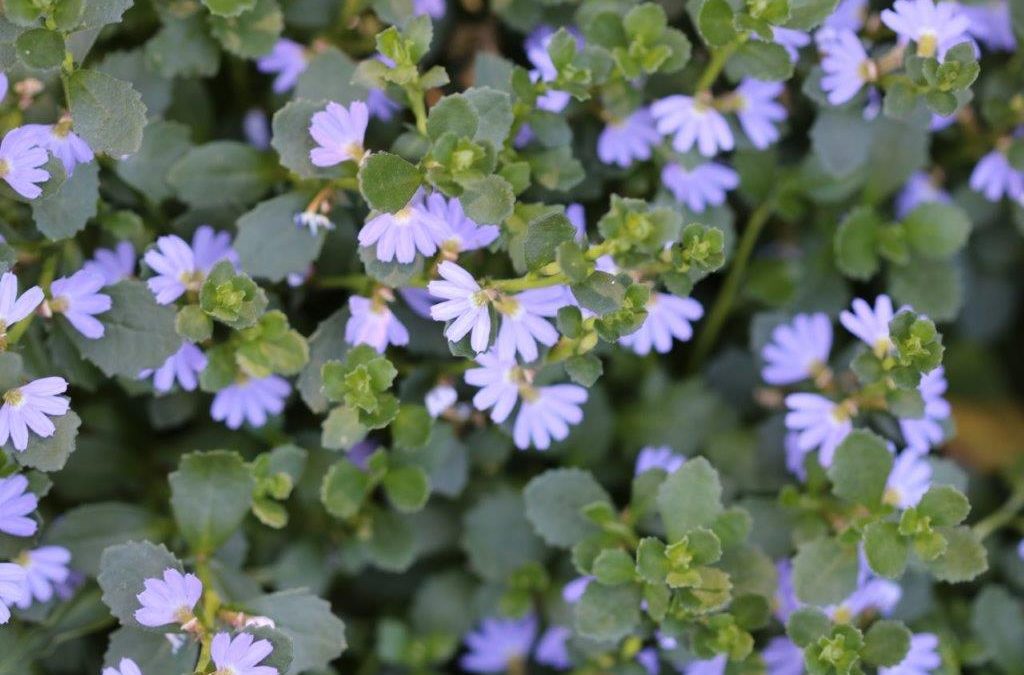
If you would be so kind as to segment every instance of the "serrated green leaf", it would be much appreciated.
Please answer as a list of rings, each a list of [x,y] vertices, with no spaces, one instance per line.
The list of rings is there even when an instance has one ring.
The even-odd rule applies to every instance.
[[[199,554],[210,554],[217,550],[237,529],[250,509],[255,482],[250,470],[237,453],[226,451],[203,452],[184,455],[177,470],[169,476],[171,491],[171,506],[179,529],[193,551]]]
[[[598,501],[611,504],[610,497],[590,473],[579,469],[554,469],[546,472],[530,481],[524,490],[524,497],[526,505],[526,515],[536,532],[550,545],[565,548],[569,548],[588,535],[597,531],[596,527],[582,515],[581,508]]]

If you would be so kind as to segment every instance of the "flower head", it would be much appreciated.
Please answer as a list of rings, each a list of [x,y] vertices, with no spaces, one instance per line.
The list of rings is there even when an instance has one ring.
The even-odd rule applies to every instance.
[[[901,509],[905,509],[915,506],[931,486],[932,468],[927,459],[927,450],[908,448],[901,452],[896,458],[886,484],[885,501]]]
[[[835,621],[843,623],[850,622],[865,613],[871,611],[887,616],[893,611],[902,596],[902,590],[899,584],[889,580],[875,577],[866,572],[866,565],[862,565],[862,569],[857,589],[839,604],[826,608],[826,613]]]
[[[494,303],[501,317],[501,322],[496,341],[499,358],[513,361],[517,352],[526,363],[534,361],[538,358],[538,343],[551,347],[557,342],[559,334],[552,324],[543,317],[554,317],[560,307],[565,305],[566,291],[561,286],[526,290],[513,296],[502,297]]]
[[[863,25],[868,7],[868,0],[841,0],[831,15],[823,22],[823,28],[833,30],[846,30],[857,32]]]
[[[895,210],[897,217],[901,219],[906,217],[917,206],[924,203],[951,203],[951,196],[936,185],[928,174],[922,171],[917,171],[910,176],[896,199]]]
[[[685,342],[692,338],[693,331],[691,323],[703,317],[703,309],[699,302],[692,298],[682,298],[666,293],[651,293],[647,305],[647,316],[640,328],[634,332],[619,339],[619,343],[630,348],[639,355],[647,355],[653,349],[659,353],[666,353],[671,350],[673,339]]]
[[[50,174],[47,170],[40,168],[47,162],[48,156],[46,150],[40,146],[35,132],[24,127],[11,129],[0,141],[0,176],[13,190],[26,199],[35,199],[43,193],[38,184],[49,180]]]
[[[778,581],[773,604],[773,613],[780,622],[785,623],[791,614],[803,605],[796,596],[792,575],[792,563],[787,559],[782,559],[777,561],[775,565],[777,573]]]
[[[401,104],[397,103],[382,90],[377,88],[370,88],[367,94],[366,103],[370,115],[384,122],[390,121],[394,116],[397,111],[401,109]]]
[[[399,346],[408,344],[409,334],[406,328],[391,311],[386,302],[360,296],[350,296],[349,301],[350,315],[345,328],[345,341],[350,345],[367,344],[383,354],[389,344]]]
[[[523,451],[532,445],[539,450],[545,450],[550,447],[552,440],[559,441],[563,440],[569,435],[569,426],[579,424],[584,417],[580,406],[587,401],[588,393],[584,387],[571,384],[560,384],[526,389],[522,393],[522,401],[513,428],[513,439],[516,446]]]
[[[413,11],[416,16],[427,15],[434,19],[438,19],[443,18],[446,12],[446,0],[413,0]]]
[[[422,205],[422,196],[419,192],[407,205],[395,213],[383,212],[378,213],[368,220],[357,236],[360,246],[367,247],[376,244],[376,258],[384,263],[394,261],[405,264],[413,262],[417,252],[425,256],[435,255],[439,243],[443,241],[446,235],[444,222]]]
[[[334,166],[346,161],[360,162],[365,155],[364,140],[369,117],[369,111],[366,104],[360,101],[353,101],[348,108],[334,102],[329,102],[324,110],[316,113],[312,116],[309,131],[317,146],[310,151],[310,160],[315,166],[322,167]]]
[[[119,663],[117,668],[111,667],[104,668],[101,675],[143,675],[135,661],[129,658],[122,658]]]
[[[828,316],[822,313],[796,315],[791,322],[776,326],[771,335],[771,339],[762,351],[762,358],[766,362],[761,374],[766,383],[774,385],[786,385],[817,377],[827,365],[832,343],[832,326]]]
[[[495,225],[480,225],[466,215],[459,199],[455,197],[447,199],[439,192],[433,192],[424,201],[425,209],[440,226],[441,233],[439,243],[443,249],[457,253],[480,249],[489,245],[500,235],[500,228]]]
[[[855,32],[848,30],[836,30],[819,39],[819,47],[824,54],[821,64],[824,74],[821,80],[821,88],[827,95],[828,102],[833,105],[841,105],[852,99],[864,85],[875,81],[878,76],[877,66],[868,56]]]
[[[139,379],[147,379],[152,377],[154,390],[164,394],[172,389],[176,381],[183,390],[192,391],[196,389],[199,375],[205,368],[207,364],[207,359],[204,353],[196,346],[188,342],[184,342],[176,353],[167,358],[159,368],[142,370],[139,374]]]
[[[133,244],[129,241],[120,241],[113,249],[99,248],[94,251],[93,258],[85,263],[82,269],[102,277],[104,281],[104,286],[113,285],[124,279],[134,275],[137,259]]]
[[[254,636],[243,631],[233,638],[227,633],[219,633],[214,636],[211,645],[211,657],[218,672],[227,675],[279,675],[278,668],[259,664],[273,652],[273,646],[271,642],[265,639],[255,640]]]
[[[653,117],[647,108],[640,108],[622,120],[611,121],[606,124],[597,141],[597,155],[604,164],[614,164],[626,169],[636,161],[645,161],[650,159],[653,147],[660,143],[661,137],[654,125]]]
[[[230,429],[239,429],[245,420],[253,427],[261,427],[267,422],[268,414],[277,415],[283,411],[286,399],[292,390],[286,379],[274,375],[261,378],[252,378],[230,385],[215,394],[211,407],[211,415],[214,420],[224,422]]]
[[[558,72],[548,52],[548,47],[555,32],[550,26],[542,26],[527,37],[524,46],[527,58],[534,67],[529,73],[532,81],[553,82],[558,78]],[[536,105],[538,109],[558,113],[562,111],[568,104],[571,97],[569,93],[564,91],[551,89],[543,93],[537,98]],[[570,30],[576,40],[577,50],[582,49],[582,38],[576,30]]]
[[[105,281],[102,276],[83,269],[70,276],[54,280],[50,288],[52,297],[48,304],[49,311],[63,314],[76,330],[88,339],[100,339],[105,333],[105,327],[95,316],[109,311],[112,305],[111,296],[98,292],[103,288]]]
[[[0,563],[0,625],[6,624],[11,616],[10,607],[15,605],[20,606],[30,599],[29,593],[26,581],[26,573],[23,567],[14,563]]]
[[[916,42],[918,56],[929,57],[936,56],[941,59],[947,50],[955,45],[967,40],[968,18],[960,13],[958,6],[953,2],[940,2],[936,4],[933,0],[895,0],[892,9],[883,10],[880,16],[883,23],[899,35],[902,40]]]
[[[203,586],[199,578],[192,574],[184,574],[172,568],[163,571],[162,578],[149,578],[144,581],[144,590],[136,596],[141,608],[134,613],[134,618],[139,624],[149,627],[160,627],[175,624],[182,627],[194,619],[193,609],[202,595]]]
[[[271,130],[269,121],[265,112],[261,108],[253,107],[246,111],[242,121],[242,127],[244,136],[247,142],[252,146],[258,149],[265,150],[271,148]]]
[[[478,626],[463,638],[468,652],[460,658],[459,665],[465,670],[475,673],[505,673],[512,662],[523,662],[528,658],[537,630],[537,619],[531,614],[519,620],[510,619],[488,618],[482,620]]]
[[[9,438],[17,451],[23,451],[28,447],[29,429],[41,438],[48,438],[54,434],[55,426],[50,417],[59,417],[67,413],[69,409],[68,399],[61,395],[67,390],[67,382],[61,377],[45,377],[7,391],[3,396],[3,403],[0,407],[0,445],[6,444]]]
[[[436,418],[452,407],[458,400],[458,395],[454,387],[448,384],[439,384],[427,392],[424,400],[424,404],[428,411],[431,417]]]
[[[587,241],[587,230],[585,210],[581,203],[571,203],[565,207],[565,214],[567,218],[574,227],[576,231],[576,240],[581,243]]]
[[[661,174],[662,181],[678,201],[685,204],[692,212],[701,213],[711,206],[720,206],[725,202],[726,192],[739,186],[739,175],[729,167],[715,162],[705,162],[691,169],[684,168],[681,164],[670,162],[663,167]]]
[[[520,372],[513,360],[501,358],[493,351],[477,355],[476,361],[479,367],[467,369],[464,380],[469,384],[481,388],[473,397],[473,405],[479,410],[491,410],[490,418],[499,424],[509,417],[519,397],[519,384],[518,379]]]
[[[10,272],[5,272],[0,278],[0,339],[6,345],[6,335],[9,328],[24,319],[36,309],[44,299],[43,291],[36,285],[28,289],[22,294],[18,295],[18,281],[16,275]]]
[[[578,577],[565,584],[562,590],[562,598],[566,603],[571,605],[576,603],[581,599],[590,583],[594,581],[595,577],[587,575]]]
[[[942,660],[939,650],[939,640],[937,636],[931,633],[918,633],[912,635],[908,652],[902,661],[894,667],[880,667],[878,671],[879,675],[927,675],[942,666]]]
[[[944,373],[944,368],[940,366],[921,377],[918,388],[924,404],[924,415],[919,418],[901,418],[899,422],[901,431],[908,448],[926,450],[942,442],[945,437],[945,431],[941,423],[950,417],[951,406],[944,396],[948,385]]]
[[[49,602],[54,596],[57,589],[68,580],[70,573],[68,566],[71,559],[71,555],[67,548],[59,546],[45,546],[24,553],[17,561],[26,570],[26,586],[29,592],[17,605],[24,610],[31,605],[32,600],[42,603]]]
[[[37,509],[38,503],[37,496],[28,491],[28,480],[24,475],[16,474],[0,479],[0,533],[18,537],[30,537],[37,531],[38,523],[29,516]]]
[[[287,91],[294,87],[307,66],[306,53],[304,47],[298,43],[286,38],[279,38],[270,52],[257,60],[257,69],[262,73],[275,75],[272,87],[274,92],[279,94]]]
[[[785,28],[778,26],[772,26],[773,42],[783,47],[786,51],[791,62],[796,62],[799,57],[799,49],[811,43],[811,38],[808,33],[795,29]]]
[[[803,650],[798,647],[787,637],[780,636],[771,639],[762,652],[762,657],[765,663],[767,675],[802,675],[804,671],[804,661]]]
[[[962,3],[958,6],[960,13],[968,19],[967,32],[974,38],[981,42],[988,50],[995,51],[1014,52],[1017,48],[1017,42],[1013,30],[1013,24],[1010,14],[1010,8],[1008,0],[990,0],[979,4],[969,3]]]
[[[788,116],[785,107],[775,99],[784,91],[784,84],[776,82],[766,82],[753,79],[745,79],[733,93],[738,100],[737,116],[744,132],[752,144],[759,149],[765,149],[779,138],[779,131],[775,125],[785,120]]]
[[[734,146],[734,138],[724,117],[707,102],[685,95],[673,95],[654,102],[650,108],[657,125],[657,131],[664,135],[674,135],[672,145],[679,152],[687,152],[696,144],[701,155],[711,157],[721,151],[731,150]]]
[[[308,230],[311,236],[316,237],[322,231],[333,231],[335,226],[328,216],[322,213],[315,211],[304,210],[294,215],[294,221],[297,227]]]
[[[559,670],[567,670],[572,664],[567,647],[567,642],[572,635],[572,630],[565,626],[550,626],[542,635],[534,651],[534,657],[537,663]]]
[[[1024,172],[1018,170],[1013,167],[1004,153],[998,150],[993,150],[984,156],[975,167],[970,176],[969,185],[975,191],[983,194],[988,201],[997,202],[1004,196],[1017,200],[1024,198]]]
[[[728,660],[727,654],[720,654],[710,659],[695,660],[685,665],[682,671],[685,675],[724,675]]]
[[[69,118],[52,125],[38,124],[25,125],[24,129],[35,135],[36,143],[59,159],[63,165],[67,175],[71,176],[77,165],[87,163],[93,160],[94,154],[88,144],[80,137],[71,131],[71,120]]]
[[[428,292],[442,301],[432,306],[430,312],[433,319],[437,321],[450,321],[444,332],[449,341],[457,342],[471,332],[471,347],[478,353],[485,351],[490,340],[491,325],[490,310],[491,296],[483,290],[472,276],[460,266],[450,261],[444,261],[437,268],[442,280],[431,281],[428,285]]]
[[[653,447],[649,446],[642,448],[636,459],[634,475],[639,475],[649,470],[656,469],[661,469],[670,475],[678,470],[686,461],[685,456],[676,453],[668,446]]]
[[[171,304],[187,291],[198,291],[207,275],[216,263],[226,259],[237,266],[238,255],[231,247],[231,235],[226,232],[217,233],[208,224],[198,227],[193,237],[191,246],[175,234],[159,237],[155,247],[147,251],[144,257],[145,262],[157,274],[147,280],[147,284],[159,304]]]
[[[847,330],[866,344],[880,357],[888,353],[892,347],[889,329],[889,324],[895,315],[890,297],[882,294],[877,297],[873,309],[865,300],[858,298],[852,302],[852,312],[845,310],[840,314],[840,321]]]
[[[806,393],[794,393],[786,396],[785,401],[788,411],[785,417],[785,424],[788,429],[798,432],[796,443],[798,449],[804,452],[809,452],[815,449],[819,449],[819,460],[822,466],[827,468],[831,464],[834,451],[852,430],[851,410],[847,403],[838,403],[818,394]]]

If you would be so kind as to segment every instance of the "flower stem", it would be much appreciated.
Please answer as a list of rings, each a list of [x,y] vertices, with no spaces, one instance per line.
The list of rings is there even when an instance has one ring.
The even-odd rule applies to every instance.
[[[569,283],[568,277],[562,273],[558,273],[553,275],[544,277],[535,277],[527,276],[522,278],[493,280],[488,285],[491,287],[504,292],[517,292],[530,289],[540,288]]]
[[[1015,485],[1008,499],[997,509],[984,518],[973,525],[973,531],[979,540],[983,540],[991,534],[1014,520],[1024,506],[1024,480],[1020,480]]]
[[[700,77],[694,91],[698,94],[708,91],[714,83],[729,58],[741,44],[737,39],[722,47],[712,51],[711,58],[705,68]]]
[[[723,286],[708,315],[708,319],[695,344],[695,348],[690,363],[691,370],[696,370],[708,355],[715,344],[718,336],[732,308],[747,266],[759,235],[770,218],[774,208],[774,199],[770,196],[751,214],[744,231]]]
[[[410,85],[405,88],[406,95],[409,101],[410,107],[414,115],[418,132],[423,136],[427,136],[427,128],[426,124],[427,118],[423,92],[418,85]]]

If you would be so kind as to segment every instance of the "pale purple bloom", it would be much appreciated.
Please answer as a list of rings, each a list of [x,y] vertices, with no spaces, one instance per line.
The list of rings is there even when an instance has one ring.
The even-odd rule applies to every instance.
[[[416,16],[427,15],[434,19],[438,19],[443,18],[446,12],[446,0],[413,0],[413,11]]]
[[[803,450],[798,443],[799,434],[792,431],[785,433],[784,442],[785,461],[787,469],[802,481],[806,480],[805,458],[813,449]]]
[[[953,2],[941,2],[937,4],[931,0],[895,0],[892,9],[883,10],[880,15],[882,22],[899,35],[902,41],[914,41],[917,45],[917,55],[927,57],[936,56],[941,59],[947,50],[955,45],[968,40],[967,31],[969,24],[968,18],[959,12],[958,6]]]
[[[821,64],[824,74],[821,80],[821,88],[827,95],[828,102],[833,105],[841,105],[852,99],[865,84],[874,82],[877,78],[877,66],[868,56],[856,33],[848,30],[838,30],[833,32],[826,38],[819,40],[819,47],[824,54]]]
[[[777,140],[780,134],[775,125],[785,120],[787,116],[786,108],[776,100],[784,89],[784,84],[777,82],[765,82],[754,79],[745,79],[733,93],[740,101],[737,113],[740,124],[751,143],[758,149],[765,149]]]
[[[562,592],[562,597],[565,602],[570,605],[574,604],[580,600],[591,582],[594,581],[595,577],[588,575],[575,578],[564,585]]]
[[[193,236],[191,247],[181,238],[176,235],[168,235],[158,238],[155,247],[145,252],[144,261],[157,274],[147,280],[147,284],[159,304],[171,304],[187,291],[197,292],[208,274],[215,264],[225,259],[237,267],[238,261],[237,253],[231,248],[231,235],[226,232],[217,233],[208,224],[198,227]]]
[[[1017,544],[1016,550],[1018,557],[1024,560],[1024,538]]]
[[[8,91],[9,83],[7,76],[2,72],[0,72],[0,102],[5,98]]]
[[[967,31],[973,37],[984,44],[989,50],[1011,52],[1016,51],[1017,45],[1009,9],[1009,3],[1005,0],[990,0],[976,4],[968,4],[962,3],[958,5],[959,12],[968,19]]]
[[[18,562],[25,569],[26,575],[25,584],[29,594],[18,603],[19,608],[26,609],[30,606],[33,600],[42,603],[48,602],[54,597],[57,587],[65,582],[70,574],[68,567],[71,559],[71,555],[67,548],[57,546],[44,546],[24,553]]]
[[[524,662],[528,657],[537,632],[537,620],[531,613],[519,620],[510,619],[484,618],[477,627],[463,638],[468,652],[459,659],[459,664],[462,669],[475,673],[505,673],[510,662]]]
[[[297,227],[308,231],[311,236],[316,237],[321,231],[333,231],[336,227],[327,215],[318,212],[305,210],[294,215],[293,219]]]
[[[826,608],[826,612],[833,620],[849,622],[866,612],[871,611],[887,616],[892,613],[902,596],[902,590],[898,583],[885,579],[873,577],[862,570],[861,578],[858,584],[858,588],[839,604]]]
[[[803,31],[776,26],[772,26],[773,42],[781,46],[786,50],[791,62],[796,62],[799,57],[799,49],[811,43],[811,38],[809,34]]]
[[[6,624],[10,620],[11,614],[9,608],[15,605],[20,605],[30,599],[26,581],[26,573],[23,567],[14,563],[0,563],[0,625]]]
[[[667,474],[671,474],[678,470],[686,461],[685,456],[675,453],[672,448],[665,446],[654,447],[649,446],[642,448],[636,459],[634,475],[639,475],[649,470],[656,469],[664,470]]]
[[[258,149],[264,150],[270,148],[272,136],[269,121],[265,112],[259,108],[250,108],[244,115],[242,123],[243,133],[248,143]]]
[[[418,315],[427,319],[431,319],[431,308],[439,299],[431,295],[426,288],[408,287],[398,289],[399,294],[411,310]]]
[[[569,669],[572,665],[566,643],[572,635],[571,628],[556,625],[549,628],[542,634],[534,652],[534,657],[537,663],[554,669],[563,670]]]
[[[944,368],[941,366],[922,376],[918,386],[918,390],[924,402],[924,415],[919,418],[900,418],[900,426],[901,432],[908,447],[922,450],[926,450],[942,442],[946,435],[941,422],[951,416],[951,406],[944,396],[948,386],[944,373]]]
[[[579,424],[584,417],[580,406],[587,401],[588,393],[584,387],[571,384],[561,384],[534,388],[523,392],[522,402],[513,427],[513,439],[516,446],[523,451],[532,445],[539,450],[549,449],[552,440],[559,441],[563,440],[569,435],[569,426]]]
[[[35,310],[44,299],[43,291],[37,286],[31,287],[19,296],[18,292],[18,280],[15,274],[6,271],[0,278],[0,335],[5,335],[8,329],[25,318]]]
[[[910,176],[896,199],[895,210],[897,217],[901,219],[906,217],[917,206],[924,203],[951,203],[951,196],[935,184],[927,172],[917,171]]]
[[[841,0],[834,11],[823,23],[823,29],[858,31],[863,25],[868,10],[868,0]]]
[[[931,485],[932,471],[931,465],[927,460],[927,449],[907,448],[896,457],[886,485],[885,501],[901,509],[905,509],[915,506]]]
[[[658,132],[664,135],[674,135],[672,145],[679,152],[687,152],[696,144],[701,155],[711,157],[719,152],[734,149],[734,137],[724,117],[707,102],[697,100],[690,96],[673,95],[654,102],[651,106],[651,112],[656,121]]]
[[[274,92],[279,94],[287,91],[294,87],[307,65],[306,55],[304,47],[298,43],[286,38],[279,38],[270,52],[257,60],[257,69],[263,73],[276,75],[272,87]]]
[[[573,225],[576,231],[576,241],[581,243],[587,241],[587,232],[585,212],[584,207],[579,203],[571,203],[565,207],[565,214],[570,223]]]
[[[61,161],[68,176],[72,176],[75,166],[90,162],[94,159],[94,153],[86,142],[79,136],[71,131],[68,121],[53,125],[37,124],[24,125],[24,128],[34,135],[38,145],[51,153]]]
[[[23,451],[27,448],[30,430],[36,435],[42,438],[48,438],[54,434],[55,426],[50,417],[64,416],[69,411],[69,403],[67,397],[61,396],[67,389],[67,382],[61,377],[46,377],[31,382],[20,387],[9,390],[3,394],[3,404],[0,408],[0,445],[6,444],[9,438],[16,450]]]
[[[556,317],[559,308],[565,305],[566,293],[563,287],[551,287],[526,290],[513,296],[505,296],[495,303],[500,315],[501,321],[495,345],[500,359],[508,361],[514,359],[517,352],[527,363],[534,361],[539,357],[537,343],[550,347],[558,341],[559,334],[552,324],[543,317]]]
[[[166,393],[172,389],[176,381],[181,388],[186,391],[192,391],[196,389],[199,375],[205,368],[207,364],[207,359],[204,353],[195,345],[185,341],[176,353],[167,358],[161,366],[155,369],[145,369],[139,373],[139,379],[147,379],[152,377],[154,389],[160,393]]]
[[[114,249],[100,248],[95,250],[92,259],[84,263],[82,269],[102,277],[104,281],[104,286],[110,286],[134,275],[137,259],[133,244],[129,241],[119,241]]]
[[[34,535],[39,525],[30,516],[36,509],[38,505],[38,498],[33,493],[28,491],[28,480],[24,475],[15,474],[4,478],[0,478],[0,533],[18,537],[28,537]]]
[[[46,150],[39,145],[37,134],[25,127],[11,129],[0,141],[0,176],[13,190],[26,199],[34,199],[42,195],[42,190],[37,184],[49,180],[51,174],[41,167],[46,164],[48,157]]]
[[[840,313],[840,322],[847,330],[867,345],[880,357],[888,353],[892,346],[889,329],[889,324],[895,315],[891,299],[886,295],[882,294],[877,297],[873,309],[865,300],[858,298],[854,299],[852,303],[852,311],[845,310]]]
[[[255,640],[254,636],[248,633],[242,632],[233,638],[227,633],[219,633],[214,636],[211,645],[211,657],[216,668],[216,672],[234,675],[279,675],[278,668],[259,664],[274,651],[271,642],[265,639]]]
[[[376,88],[371,88],[368,92],[366,100],[366,104],[370,115],[385,122],[390,121],[402,106],[389,97],[383,90]]]
[[[686,675],[724,675],[728,660],[726,654],[720,654],[712,658],[693,661],[685,665],[682,672]]]
[[[428,391],[423,402],[431,417],[436,418],[452,407],[458,401],[458,394],[453,386],[446,384],[439,384]]]
[[[445,335],[451,342],[457,342],[471,332],[471,346],[478,354],[486,350],[490,339],[491,326],[490,309],[490,297],[467,271],[453,262],[445,261],[438,266],[438,272],[443,279],[431,281],[427,286],[430,294],[443,300],[431,307],[431,317],[437,321],[452,321],[444,330]]]
[[[286,379],[274,375],[261,378],[250,378],[231,385],[217,392],[211,405],[211,415],[214,420],[224,422],[230,429],[238,429],[245,420],[253,427],[261,427],[267,422],[268,414],[277,415],[283,411],[286,399],[292,390]]]
[[[975,191],[983,194],[988,201],[997,202],[1004,196],[1017,200],[1024,198],[1024,173],[1014,168],[1004,153],[998,150],[993,150],[983,157],[973,170],[969,180],[970,187]]]
[[[366,247],[376,244],[376,258],[383,262],[396,261],[403,264],[414,262],[417,251],[424,256],[433,256],[445,235],[445,227],[443,222],[423,206],[421,197],[419,193],[410,200],[409,204],[396,213],[381,212],[371,218],[359,232],[358,239],[360,245]]]
[[[816,377],[827,365],[833,337],[831,320],[823,312],[813,314],[798,314],[790,322],[777,325],[772,332],[770,340],[762,350],[762,357],[765,363],[762,373],[762,377],[766,383],[774,385],[786,385]]]
[[[647,647],[637,652],[635,659],[644,669],[648,675],[659,675],[660,671],[660,663],[657,649],[653,647]]]
[[[478,354],[476,361],[479,367],[471,368],[466,371],[464,378],[467,383],[480,388],[473,398],[473,405],[480,411],[491,409],[490,418],[499,424],[506,420],[513,409],[519,397],[519,384],[517,380],[516,365],[514,361],[500,359],[494,350],[486,353]]]
[[[650,159],[653,147],[659,144],[661,137],[654,125],[650,111],[646,108],[640,108],[622,120],[609,121],[597,139],[597,155],[604,164],[614,164],[624,168],[631,166],[636,160],[645,161]]]
[[[104,668],[101,675],[143,675],[138,666],[131,658],[122,658],[118,664],[118,668],[110,667]]]
[[[732,168],[716,162],[706,162],[689,169],[685,168],[680,164],[671,161],[662,168],[661,177],[663,184],[670,190],[677,201],[685,204],[694,213],[701,213],[711,206],[721,206],[725,201],[727,191],[734,189],[739,185],[739,175]]]
[[[364,140],[369,118],[369,110],[363,101],[353,101],[348,108],[334,102],[329,102],[324,110],[316,113],[312,116],[309,128],[310,135],[318,145],[310,151],[310,160],[317,167],[330,167],[346,161],[360,162],[365,155]]]
[[[535,68],[529,72],[532,81],[552,82],[557,79],[558,73],[547,50],[554,32],[550,27],[543,27],[529,36],[524,45],[527,58]],[[538,109],[558,113],[562,111],[568,104],[571,97],[569,93],[561,90],[549,90],[537,98],[536,105]],[[573,35],[576,40],[578,50],[582,48],[582,40],[574,30]]]
[[[134,613],[134,618],[139,624],[149,627],[159,627],[175,624],[182,626],[194,619],[193,610],[202,595],[203,585],[199,578],[192,574],[184,574],[172,568],[166,568],[161,578],[149,578],[144,581],[144,590],[136,596],[141,608]]]
[[[458,253],[479,249],[489,245],[500,235],[500,228],[496,225],[480,225],[466,215],[459,199],[455,197],[447,199],[439,192],[434,192],[425,199],[422,207],[433,217],[436,227],[440,230],[439,241],[442,248]]]
[[[513,146],[517,149],[525,148],[536,137],[530,125],[524,122],[517,131],[513,140]]]
[[[955,112],[949,115],[943,116],[933,112],[930,119],[929,130],[933,132],[941,131],[953,125],[957,120],[957,113]]]
[[[783,623],[787,622],[790,615],[802,606],[802,602],[796,597],[792,576],[792,562],[787,559],[780,559],[775,564],[778,582],[776,589],[773,606],[773,613],[778,620]]]
[[[671,351],[673,339],[685,342],[691,339],[693,332],[691,322],[700,319],[703,315],[703,308],[697,300],[688,297],[683,298],[667,293],[656,293],[652,292],[647,303],[647,316],[641,326],[634,332],[619,339],[619,343],[630,348],[639,355],[647,355],[653,349],[660,354]]]
[[[785,417],[785,424],[788,429],[798,432],[797,447],[804,452],[819,449],[819,460],[822,466],[827,468],[831,465],[834,451],[852,430],[851,414],[847,406],[836,402],[818,394],[808,393],[794,393],[786,396],[785,401],[788,411]]]
[[[345,341],[352,345],[366,344],[372,347],[379,353],[383,353],[389,344],[399,346],[408,344],[409,334],[406,328],[391,311],[386,302],[379,302],[369,298],[355,295],[350,297],[348,302],[351,314],[345,326]]]
[[[804,668],[804,662],[803,651],[788,638],[784,636],[780,636],[771,639],[762,652],[762,657],[765,663],[767,675],[802,675]]]
[[[63,314],[76,330],[88,339],[100,339],[105,333],[105,326],[94,316],[109,311],[112,305],[111,296],[99,292],[104,286],[105,280],[103,276],[83,269],[68,277],[63,277],[53,281],[50,288],[52,297],[47,306],[50,312]]]
[[[927,675],[942,666],[942,659],[939,652],[939,640],[937,636],[931,633],[919,633],[912,635],[908,652],[900,663],[892,667],[880,667],[878,671],[879,675]]]

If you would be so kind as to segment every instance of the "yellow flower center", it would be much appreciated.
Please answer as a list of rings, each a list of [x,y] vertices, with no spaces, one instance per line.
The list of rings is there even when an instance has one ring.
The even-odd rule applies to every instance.
[[[917,41],[917,56],[928,58],[935,56],[937,49],[937,36],[934,31],[923,31]]]
[[[16,388],[4,392],[3,398],[4,402],[15,407],[20,407],[24,402],[24,396],[20,389]]]
[[[9,163],[5,160],[0,159],[0,178],[4,178],[10,171],[10,167]]]

